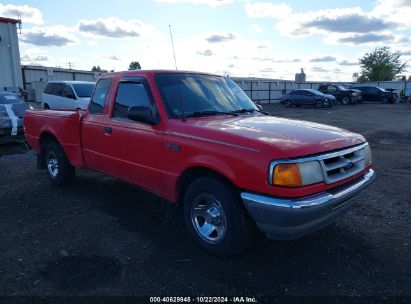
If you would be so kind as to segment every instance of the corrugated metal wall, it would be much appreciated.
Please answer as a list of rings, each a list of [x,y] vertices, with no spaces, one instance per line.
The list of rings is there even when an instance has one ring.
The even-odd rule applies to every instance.
[[[0,35],[1,39],[0,44],[0,91],[10,87],[15,88],[22,87],[22,83],[21,70],[19,49],[18,42],[16,24],[10,23],[0,22]]]

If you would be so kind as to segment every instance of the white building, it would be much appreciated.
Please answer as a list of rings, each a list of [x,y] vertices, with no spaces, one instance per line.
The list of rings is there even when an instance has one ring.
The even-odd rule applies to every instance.
[[[15,19],[0,17],[0,91],[2,91],[6,88],[23,88],[19,49],[17,33],[17,27],[20,23],[20,21]]]

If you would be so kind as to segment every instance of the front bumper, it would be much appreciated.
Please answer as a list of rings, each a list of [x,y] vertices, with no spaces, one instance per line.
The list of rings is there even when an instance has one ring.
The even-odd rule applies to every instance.
[[[360,95],[356,96],[351,96],[351,102],[354,103],[360,103],[362,100],[362,96]]]
[[[313,195],[297,198],[288,199],[284,198],[278,198],[245,192],[241,193],[241,197],[247,210],[258,226],[269,238],[281,240],[295,239],[303,236],[325,227],[339,220],[353,203],[352,199],[371,183],[375,177],[374,171],[370,168],[369,172],[359,179],[340,187]]]

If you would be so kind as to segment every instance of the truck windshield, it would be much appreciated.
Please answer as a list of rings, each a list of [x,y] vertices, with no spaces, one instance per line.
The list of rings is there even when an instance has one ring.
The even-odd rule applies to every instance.
[[[89,83],[91,84],[72,84],[73,87],[76,92],[77,96],[78,97],[80,98],[91,97],[95,84],[93,83]]]
[[[258,109],[250,99],[234,81],[225,77],[201,74],[183,73],[166,73],[162,74],[157,74],[155,78],[156,82],[166,106],[169,115],[174,118],[179,118],[187,116],[196,116],[202,113],[205,115],[225,115],[232,112],[235,113],[258,111]]]

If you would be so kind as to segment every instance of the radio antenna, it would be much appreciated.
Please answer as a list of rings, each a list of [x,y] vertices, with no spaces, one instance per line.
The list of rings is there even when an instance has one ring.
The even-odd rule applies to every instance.
[[[176,70],[178,70],[177,65],[175,50],[174,45],[172,32],[171,25],[169,25],[169,29],[171,40],[171,41],[173,52],[175,67]]]

